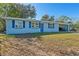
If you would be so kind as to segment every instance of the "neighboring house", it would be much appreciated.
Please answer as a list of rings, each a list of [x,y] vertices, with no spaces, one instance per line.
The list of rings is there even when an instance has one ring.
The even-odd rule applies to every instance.
[[[4,18],[6,19],[6,34],[25,34],[25,33],[38,33],[38,32],[59,32],[59,23],[55,21],[40,21],[40,20],[33,20],[33,19],[11,18],[11,17]],[[63,28],[66,28],[65,30],[70,31],[68,27],[70,27],[68,26],[68,27],[67,26],[64,26]],[[67,23],[66,25],[68,25]],[[67,28],[66,27],[67,27]]]

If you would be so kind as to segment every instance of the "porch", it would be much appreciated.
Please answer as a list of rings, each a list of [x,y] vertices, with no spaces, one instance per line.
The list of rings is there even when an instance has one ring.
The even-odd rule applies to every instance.
[[[71,28],[71,25],[69,24],[59,24],[59,31],[62,32],[70,32]]]

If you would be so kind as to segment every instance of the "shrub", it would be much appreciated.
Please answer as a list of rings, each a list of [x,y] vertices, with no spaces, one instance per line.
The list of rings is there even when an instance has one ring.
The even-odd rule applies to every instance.
[[[0,20],[0,32],[4,32],[5,30],[5,20],[1,19]]]

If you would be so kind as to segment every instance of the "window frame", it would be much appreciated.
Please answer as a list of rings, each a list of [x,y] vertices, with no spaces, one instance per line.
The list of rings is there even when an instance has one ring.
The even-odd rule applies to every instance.
[[[48,28],[54,28],[54,23],[48,23]]]
[[[25,21],[21,20],[12,20],[12,28],[18,29],[22,29],[25,28]]]
[[[39,22],[33,21],[31,22],[30,20],[29,28],[39,28]]]

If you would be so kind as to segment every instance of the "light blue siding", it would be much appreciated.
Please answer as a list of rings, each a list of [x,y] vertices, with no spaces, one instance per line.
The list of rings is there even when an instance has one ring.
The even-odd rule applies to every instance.
[[[54,23],[54,28],[48,28],[48,23],[44,23],[44,30],[43,28],[44,32],[59,32],[59,27],[58,23]]]
[[[29,22],[25,21],[25,28],[20,29],[12,28],[12,20],[6,20],[6,34],[20,34],[27,33],[31,33],[40,32],[40,28],[29,28]]]
[[[25,21],[25,28],[18,29],[16,28],[12,28],[13,24],[12,26],[12,20],[8,19],[7,21],[6,19],[6,34],[19,34],[30,33],[41,32],[40,27],[38,28],[29,28],[29,21]],[[54,23],[54,28],[48,28],[48,23],[44,23],[46,22],[42,23],[44,24],[43,28],[43,32],[59,32],[59,27],[58,23]],[[16,20],[15,19],[15,21],[16,21]]]

